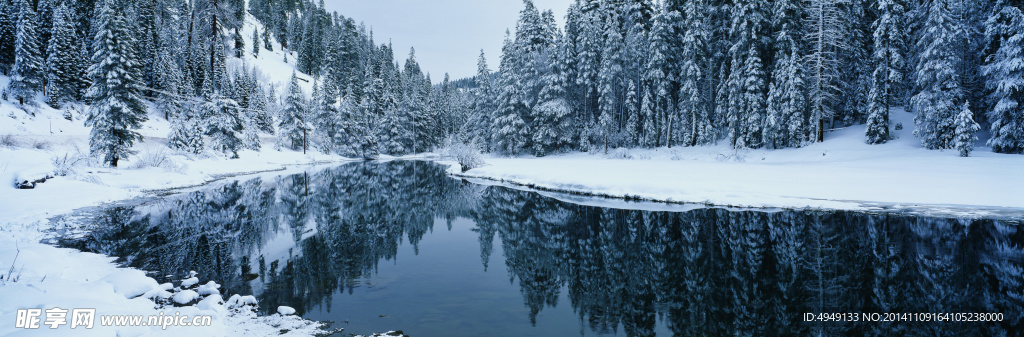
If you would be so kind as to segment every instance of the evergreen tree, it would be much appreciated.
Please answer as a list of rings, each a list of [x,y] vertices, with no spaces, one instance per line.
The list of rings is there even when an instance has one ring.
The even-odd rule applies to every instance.
[[[643,97],[641,101],[640,115],[643,116],[644,123],[642,128],[643,132],[643,136],[640,140],[640,145],[647,147],[653,147],[657,145],[656,137],[657,133],[656,123],[655,100],[651,95],[651,90],[643,90]]]
[[[760,54],[766,26],[766,15],[759,1],[743,0],[736,3],[730,34],[732,35],[733,45],[730,50],[731,60],[731,69],[727,83],[728,91],[727,102],[722,102],[728,105],[729,141],[734,148],[760,148],[762,143],[762,130],[765,106],[765,93],[767,89],[764,79],[764,68]]]
[[[497,106],[493,125],[494,129],[493,140],[494,144],[492,149],[509,154],[517,154],[529,145],[531,131],[522,116],[529,110],[526,100],[526,92],[516,71],[521,57],[517,54],[521,51],[512,42],[507,33],[503,49],[496,101]]]
[[[308,115],[303,94],[301,89],[298,85],[298,79],[294,71],[287,89],[288,93],[284,100],[284,109],[281,113],[278,128],[278,135],[279,143],[295,151],[302,149],[304,153],[308,146],[308,138],[311,130],[311,126],[308,120]]]
[[[14,0],[0,0],[0,73],[8,77],[15,61],[15,52],[17,28],[18,7],[15,4]]]
[[[486,147],[484,150],[488,150],[492,135],[491,130],[493,121],[492,117],[495,112],[493,91],[491,83],[491,73],[488,68],[486,58],[482,49],[478,60],[478,71],[474,79],[476,86],[473,90],[471,115],[467,125],[468,141],[473,144],[480,144]]]
[[[156,70],[154,88],[158,90],[156,101],[157,106],[164,111],[166,120],[171,121],[171,115],[178,112],[182,111],[183,107],[180,104],[180,97],[192,94],[188,89],[190,87],[186,81],[182,72],[167,46],[161,46],[157,53],[157,59],[155,65]]]
[[[42,90],[45,75],[41,49],[39,42],[39,31],[37,27],[36,14],[31,1],[20,1],[20,10],[18,14],[18,19],[15,46],[15,60],[8,89],[15,100],[22,104],[35,105],[34,97],[36,93]]]
[[[986,22],[986,35],[991,42],[999,46],[989,58],[983,69],[990,92],[990,100],[994,105],[988,113],[988,119],[990,123],[991,137],[987,142],[994,152],[1024,154],[1024,14],[1020,7],[1010,6],[1001,0],[997,5],[996,9]]]
[[[252,45],[252,54],[254,58],[258,58],[261,47],[260,49],[260,44],[258,28],[254,28],[253,34]]]
[[[599,106],[600,114],[599,121],[601,135],[605,152],[607,153],[610,145],[618,142],[619,112],[622,103],[618,100],[619,87],[621,80],[623,39],[618,30],[619,22],[615,13],[609,13],[605,26],[605,41],[601,56],[600,69],[598,73],[599,99]]]
[[[314,121],[313,144],[322,152],[326,154],[336,151],[334,147],[336,143],[335,139],[339,132],[336,117],[338,113],[335,103],[336,97],[329,90],[325,82],[318,88],[315,84],[313,93],[312,110],[311,115]]]
[[[956,71],[956,66],[961,61],[955,47],[956,36],[961,30],[956,21],[952,18],[949,8],[949,0],[935,0],[929,5],[927,20],[917,46],[921,50],[916,69],[916,85],[919,91],[911,100],[916,113],[914,134],[919,138],[923,146],[929,149],[948,149],[953,147],[955,132],[955,120],[960,104],[965,98],[964,91],[960,84]]]
[[[203,135],[203,130],[200,121],[199,113],[196,111],[199,107],[194,103],[177,105],[181,108],[174,114],[170,120],[171,124],[171,131],[168,137],[168,146],[173,149],[186,153],[193,154],[200,154],[204,150]]]
[[[264,47],[269,51],[274,51],[273,45],[270,40],[270,32],[271,30],[267,28],[266,27],[263,33],[263,39]]]
[[[903,22],[905,14],[905,10],[898,0],[878,0],[878,18],[874,24],[874,55],[875,67],[869,97],[869,112],[867,129],[866,133],[867,143],[872,144],[884,143],[892,138],[889,132],[890,124],[889,113],[890,103],[898,99],[899,87],[903,81],[904,58],[903,51],[905,47],[905,26]]]
[[[965,102],[956,117],[955,142],[953,148],[957,150],[961,157],[968,157],[973,150],[976,139],[975,133],[981,128],[974,120],[974,115],[969,106],[969,102]]]
[[[77,36],[74,30],[75,23],[70,16],[70,10],[66,4],[62,4],[53,13],[54,20],[51,37],[49,41],[47,63],[47,76],[48,80],[47,101],[50,105],[59,108],[62,103],[74,100],[78,95],[78,79],[84,75],[82,71],[78,66],[80,53],[78,49]]]
[[[235,56],[236,58],[240,58],[244,57],[245,47],[245,43],[243,38],[240,33],[238,28],[236,28],[233,35],[234,46]]]
[[[226,155],[233,159],[239,158],[238,152],[242,147],[242,139],[243,125],[239,113],[240,108],[235,100],[216,94],[212,94],[207,97],[202,107],[204,120],[206,120],[205,135],[209,137],[209,145],[211,149]]]
[[[791,0],[775,1],[773,15],[775,58],[768,94],[764,138],[766,148],[775,148],[800,146],[806,138],[804,115],[806,108],[806,91],[801,50],[800,32],[803,28],[801,19],[802,13],[799,3]]]
[[[637,87],[634,81],[630,80],[628,84],[624,106],[626,116],[625,131],[625,137],[626,146],[636,146],[640,132],[639,127],[640,112],[639,111],[639,103],[637,95]]]
[[[685,12],[682,57],[683,62],[681,71],[682,79],[679,97],[682,111],[687,114],[687,120],[688,130],[683,131],[688,135],[684,143],[689,146],[708,144],[714,140],[714,129],[711,124],[709,106],[705,100],[706,96],[701,87],[705,83],[705,76],[711,75],[704,73],[705,65],[708,61],[707,41],[708,37],[705,25],[707,12],[707,3],[703,0],[687,2],[684,7]]]
[[[108,0],[101,5],[96,22],[96,34],[93,40],[93,58],[89,73],[92,83],[87,93],[90,106],[86,124],[92,127],[90,135],[90,150],[92,154],[103,158],[103,162],[113,167],[117,166],[119,160],[131,155],[130,147],[143,137],[136,131],[147,118],[139,87],[138,64],[136,60],[134,36],[130,33],[124,12],[118,9],[125,4],[121,1]]]
[[[552,151],[567,145],[571,140],[571,108],[565,98],[564,81],[557,71],[552,71],[544,75],[543,80],[545,84],[540,94],[539,103],[534,107],[532,112],[535,128],[532,138],[534,154],[538,156],[543,156]]]

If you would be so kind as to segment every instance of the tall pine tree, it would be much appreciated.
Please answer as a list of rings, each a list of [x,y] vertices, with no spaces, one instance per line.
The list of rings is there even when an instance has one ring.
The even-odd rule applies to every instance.
[[[18,13],[18,19],[15,46],[15,60],[8,89],[13,98],[21,104],[35,105],[35,94],[43,89],[44,78],[45,74],[41,48],[39,42],[39,32],[36,19],[36,14],[31,1],[20,1],[20,9]]]
[[[918,92],[912,99],[912,104],[916,113],[915,120],[916,127],[914,133],[920,140],[923,146],[929,149],[949,149],[953,147],[955,131],[955,118],[965,98],[965,94],[955,68],[961,61],[956,48],[956,40],[961,31],[957,21],[952,17],[949,4],[950,0],[934,0],[928,7],[927,19],[923,28],[922,38],[918,42],[917,47],[921,51],[916,68],[916,84]]]
[[[878,18],[874,24],[874,57],[875,65],[869,97],[868,123],[866,133],[866,141],[870,144],[877,144],[884,143],[893,137],[890,134],[890,118],[889,114],[890,104],[898,99],[900,91],[900,87],[904,80],[904,70],[905,26],[903,22],[905,15],[905,10],[899,0],[878,0]]]
[[[48,82],[47,102],[54,107],[59,107],[62,103],[76,99],[78,95],[78,81],[84,74],[79,67],[80,52],[75,30],[75,23],[70,14],[70,10],[66,4],[62,4],[53,13],[54,20],[51,37],[49,41],[46,66]]]
[[[87,97],[90,103],[87,125],[92,127],[90,135],[90,150],[93,155],[103,158],[103,162],[113,167],[117,166],[119,160],[127,157],[133,144],[137,141],[141,141],[142,137],[137,131],[147,118],[144,104],[141,97],[138,64],[135,53],[135,40],[130,31],[124,12],[120,8],[125,5],[124,0],[108,0],[103,3],[96,19],[96,33],[93,39],[93,58],[89,73],[92,83],[87,93]]]
[[[989,40],[998,46],[993,55],[989,57],[983,69],[990,92],[990,100],[994,105],[988,114],[991,136],[987,143],[994,152],[1024,154],[1024,13],[1020,7],[1008,6],[1005,1],[1000,1],[986,23],[986,34]]]

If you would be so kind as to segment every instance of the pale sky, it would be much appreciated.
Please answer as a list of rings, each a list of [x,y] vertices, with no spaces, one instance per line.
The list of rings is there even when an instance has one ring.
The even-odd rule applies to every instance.
[[[449,73],[452,80],[474,76],[477,70],[477,61],[481,48],[485,52],[489,67],[493,71],[497,69],[506,28],[514,34],[516,21],[523,6],[523,0],[325,0],[325,7],[330,12],[336,11],[340,14],[366,24],[367,28],[373,28],[375,41],[378,45],[390,41],[394,47],[396,61],[403,65],[408,57],[410,47],[415,47],[417,60],[424,71],[430,73],[434,83],[442,82],[445,72]],[[560,26],[564,23],[565,12],[573,0],[534,0],[535,5],[540,11],[552,9]]]

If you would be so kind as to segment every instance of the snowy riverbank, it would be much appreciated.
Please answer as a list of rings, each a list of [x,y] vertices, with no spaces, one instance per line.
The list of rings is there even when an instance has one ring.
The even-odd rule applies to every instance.
[[[679,203],[698,203],[722,206],[769,208],[813,208],[855,210],[889,210],[960,216],[1024,216],[1024,156],[992,153],[980,140],[971,157],[961,158],[953,151],[932,151],[923,149],[912,135],[912,114],[894,111],[893,119],[904,124],[904,129],[896,132],[900,139],[881,145],[864,144],[863,126],[856,126],[828,133],[826,141],[797,149],[735,151],[725,146],[640,150],[611,150],[607,153],[572,153],[546,157],[486,158],[488,165],[462,173],[453,168],[450,172],[455,176],[492,180],[523,187],[585,195]]]
[[[83,335],[110,336],[114,335],[223,336],[309,336],[324,332],[322,324],[291,316],[256,316],[252,311],[240,310],[218,295],[181,307],[158,307],[159,297],[139,296],[148,291],[164,287],[141,271],[118,267],[110,257],[40,244],[52,227],[51,219],[70,213],[76,209],[150,195],[158,191],[196,186],[227,177],[262,172],[275,175],[301,171],[313,164],[341,163],[349,159],[336,156],[272,150],[272,139],[266,138],[263,152],[243,151],[238,159],[230,160],[214,154],[186,156],[172,152],[164,143],[169,124],[158,116],[152,116],[142,131],[147,139],[134,148],[140,153],[121,163],[119,168],[105,167],[86,157],[88,128],[82,126],[80,114],[69,120],[63,119],[55,109],[41,109],[32,116],[13,107],[6,102],[0,102],[0,110],[4,110],[0,129],[0,229],[0,319],[0,335]],[[20,329],[15,326],[19,309],[55,309],[96,308],[95,329],[89,330],[62,325],[52,331],[44,323],[37,329]],[[210,315],[213,325],[206,327],[100,327],[100,315],[173,315],[177,312],[188,316]],[[15,182],[47,179],[32,189],[14,189]],[[181,283],[175,282],[172,289],[181,289]],[[47,319],[44,312],[39,323]]]

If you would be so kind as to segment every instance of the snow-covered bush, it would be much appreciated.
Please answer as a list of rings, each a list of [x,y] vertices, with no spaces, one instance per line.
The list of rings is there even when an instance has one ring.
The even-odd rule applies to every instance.
[[[458,162],[461,166],[463,172],[486,165],[485,163],[479,149],[474,145],[460,143],[452,143],[440,151],[440,155],[443,157],[452,159]]]
[[[32,142],[31,147],[38,150],[48,150],[50,149],[52,144],[50,142],[43,140],[36,140]]]
[[[608,158],[613,159],[633,159],[633,157],[629,150],[624,148],[617,148],[611,152],[608,156]]]
[[[74,168],[80,165],[87,163],[90,157],[79,152],[73,153],[75,154],[65,152],[63,155],[58,155],[51,158],[51,160],[54,166],[54,175],[59,176],[66,176],[74,172]]]
[[[0,135],[0,147],[14,148],[18,146],[18,142],[12,134],[3,134],[5,135]]]
[[[159,149],[154,151],[146,151],[141,153],[134,158],[132,168],[139,169],[147,168],[151,167],[164,169],[168,171],[177,172],[181,172],[184,168],[173,160],[164,149]]]

